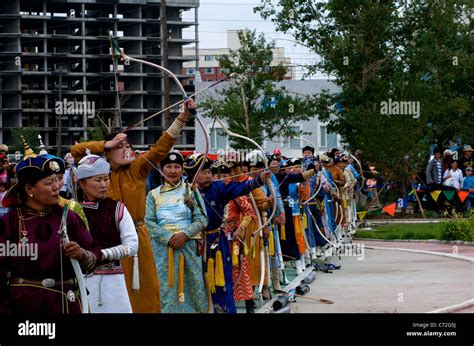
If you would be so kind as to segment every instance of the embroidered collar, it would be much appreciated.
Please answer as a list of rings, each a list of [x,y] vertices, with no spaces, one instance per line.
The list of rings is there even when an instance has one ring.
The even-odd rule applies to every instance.
[[[98,202],[93,202],[83,201],[85,202],[81,202],[81,206],[84,208],[95,209],[97,210],[99,206],[100,201]]]

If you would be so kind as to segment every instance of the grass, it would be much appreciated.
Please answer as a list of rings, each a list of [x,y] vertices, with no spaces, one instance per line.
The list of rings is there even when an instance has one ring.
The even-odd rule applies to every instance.
[[[381,225],[373,226],[373,231],[357,231],[355,237],[360,238],[383,239],[435,239],[442,240],[441,235],[444,228],[444,223],[434,223],[430,224],[399,224]]]

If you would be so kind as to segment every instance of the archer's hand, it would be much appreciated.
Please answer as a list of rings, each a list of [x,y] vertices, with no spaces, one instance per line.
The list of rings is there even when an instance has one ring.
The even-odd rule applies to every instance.
[[[263,237],[264,239],[268,239],[270,234],[270,228],[267,226],[263,228]]]
[[[271,172],[267,170],[265,171],[263,171],[260,175],[260,177],[264,183],[267,179],[269,179],[271,175]]]
[[[68,242],[70,243],[64,245],[65,252],[67,257],[81,261],[84,257],[84,253],[83,249],[79,246],[79,244],[73,241]]]
[[[178,117],[182,122],[186,122],[188,119],[188,118],[192,116],[190,109],[195,109],[196,107],[196,105],[193,99],[187,99],[183,104],[183,112],[180,113]]]
[[[123,133],[118,133],[113,139],[109,141],[106,141],[104,145],[104,149],[112,149],[116,147],[123,141],[127,139],[127,135]]]
[[[243,233],[243,228],[239,226],[234,232],[234,239],[237,238],[242,239]]]

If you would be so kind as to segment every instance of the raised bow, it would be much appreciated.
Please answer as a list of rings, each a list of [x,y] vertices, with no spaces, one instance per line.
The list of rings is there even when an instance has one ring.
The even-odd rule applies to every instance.
[[[70,258],[71,263],[78,283],[82,308],[82,313],[89,313],[89,307],[87,291],[83,273],[80,266],[78,261],[76,259]],[[67,222],[68,206],[66,203],[63,210],[63,214],[60,226],[60,231],[59,231],[62,244],[68,244],[69,240],[67,232]],[[61,270],[61,276],[63,273]],[[63,278],[61,278],[63,284]],[[62,257],[62,251],[61,255]]]

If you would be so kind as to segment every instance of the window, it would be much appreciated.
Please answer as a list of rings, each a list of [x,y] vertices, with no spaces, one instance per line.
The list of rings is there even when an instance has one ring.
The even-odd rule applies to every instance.
[[[220,71],[220,73],[224,74],[228,74],[230,73],[230,69],[228,68],[221,68]]]
[[[288,142],[288,148],[293,149],[301,149],[301,141],[298,139],[290,138],[286,138],[285,142]],[[300,133],[301,129],[299,126],[293,126],[289,128],[294,132],[298,134],[296,135],[299,136],[299,131]]]
[[[213,74],[214,72],[214,68],[205,68],[205,73],[208,74]]]
[[[337,147],[337,134],[335,133],[327,132],[327,127],[325,126],[321,126],[320,129],[320,146],[330,148]]]
[[[187,68],[186,70],[186,74],[190,75],[193,74],[194,74],[194,68]]]
[[[219,149],[226,149],[227,145],[227,138],[222,128],[213,128],[210,134],[210,148],[218,150]]]
[[[212,61],[214,60],[214,56],[212,55],[205,55],[204,57],[204,61]]]

